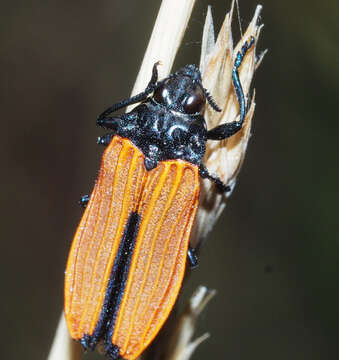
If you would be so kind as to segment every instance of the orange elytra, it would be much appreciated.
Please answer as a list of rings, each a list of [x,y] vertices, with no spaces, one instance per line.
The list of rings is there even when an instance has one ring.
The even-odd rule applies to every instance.
[[[221,140],[231,136],[241,129],[246,113],[246,105],[239,78],[238,69],[246,52],[255,40],[251,38],[238,53],[232,72],[233,85],[239,102],[240,120],[223,124],[208,131],[201,112],[206,102],[216,111],[221,111],[202,84],[199,68],[189,64],[160,82],[157,78],[157,63],[153,68],[152,78],[145,91],[138,95],[112,106],[99,116],[97,124],[113,131],[98,139],[99,144],[107,145],[94,189],[90,197],[83,197],[82,202],[86,208],[75,235],[68,259],[65,278],[65,311],[66,321],[72,338],[81,342],[85,349],[93,350],[99,342],[103,343],[106,354],[113,360],[117,359],[134,360],[142,353],[155,337],[166,320],[177,298],[184,276],[187,259],[194,266],[197,260],[189,244],[190,235],[199,203],[200,176],[213,180],[220,191],[229,191],[228,187],[218,178],[211,175],[202,163],[207,140]],[[142,102],[130,112],[116,117],[109,115],[114,111],[137,102]]]

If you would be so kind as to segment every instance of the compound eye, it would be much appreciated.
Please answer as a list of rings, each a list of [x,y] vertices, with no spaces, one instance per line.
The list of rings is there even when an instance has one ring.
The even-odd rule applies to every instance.
[[[188,96],[184,101],[183,105],[185,113],[190,114],[202,112],[201,111],[205,103],[205,97],[200,87],[196,87],[193,93]]]
[[[162,104],[167,104],[169,101],[169,92],[166,85],[168,85],[165,83],[162,85],[154,91],[153,98],[157,103]]]

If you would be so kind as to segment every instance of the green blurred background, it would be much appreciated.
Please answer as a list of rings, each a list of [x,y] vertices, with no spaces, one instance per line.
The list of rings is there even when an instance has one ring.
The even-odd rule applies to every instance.
[[[338,186],[338,165],[336,165],[339,123],[337,119],[339,60],[339,5],[337,1],[263,1],[263,31],[257,50],[270,49],[255,78],[257,108],[247,157],[235,190],[226,210],[202,251],[199,268],[194,272],[182,293],[185,299],[199,283],[217,289],[219,293],[200,318],[197,335],[209,331],[212,337],[200,346],[192,359],[282,360],[339,358],[339,310],[339,244],[337,218]],[[0,349],[2,359],[46,359],[63,303],[63,276],[67,254],[73,234],[82,212],[77,203],[80,195],[88,193],[93,186],[102,152],[96,145],[96,137],[103,132],[95,126],[96,116],[110,104],[129,95],[146,47],[160,1],[124,1],[112,0],[90,1],[4,0],[1,7],[0,89],[1,97],[1,124],[0,159],[2,167],[1,218],[1,269],[2,275]],[[198,0],[175,67],[199,61],[199,44],[207,5],[212,4],[217,30],[231,1]],[[244,29],[254,13],[257,2],[240,0],[242,25]],[[239,33],[236,18],[234,22],[235,35]]]

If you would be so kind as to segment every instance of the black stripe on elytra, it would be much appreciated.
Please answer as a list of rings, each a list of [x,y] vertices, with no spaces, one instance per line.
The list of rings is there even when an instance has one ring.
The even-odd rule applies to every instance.
[[[100,316],[94,332],[91,336],[87,334],[81,339],[81,343],[86,350],[93,350],[99,341],[103,339],[105,341],[106,347],[105,345],[106,354],[113,360],[121,359],[119,352],[119,348],[115,345],[111,343],[111,341],[114,330],[115,323],[124,291],[128,275],[136,238],[138,231],[140,216],[135,212],[130,214],[124,230],[124,231],[114,263],[108,284],[104,301]]]

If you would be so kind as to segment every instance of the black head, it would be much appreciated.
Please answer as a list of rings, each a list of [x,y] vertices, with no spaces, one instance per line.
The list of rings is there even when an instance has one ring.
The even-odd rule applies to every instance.
[[[156,64],[155,64],[151,81],[144,92],[109,108],[102,116],[105,116],[113,110],[143,100],[145,100],[131,111],[116,118],[107,118],[103,120],[119,136],[130,139],[145,155],[145,168],[150,170],[157,166],[158,162],[173,159],[181,159],[199,166],[205,153],[207,137],[207,130],[204,118],[201,113],[206,101],[217,111],[221,111],[203,86],[200,71],[195,65],[187,65],[158,83]],[[147,97],[152,91],[153,97]]]
[[[164,106],[168,109],[178,111],[182,113],[192,115],[201,113],[207,99],[213,108],[218,111],[219,109],[216,105],[209,95],[202,85],[201,74],[198,68],[195,65],[191,64],[182,68],[178,71],[159,83],[159,85],[154,92],[152,100],[160,105]]]

